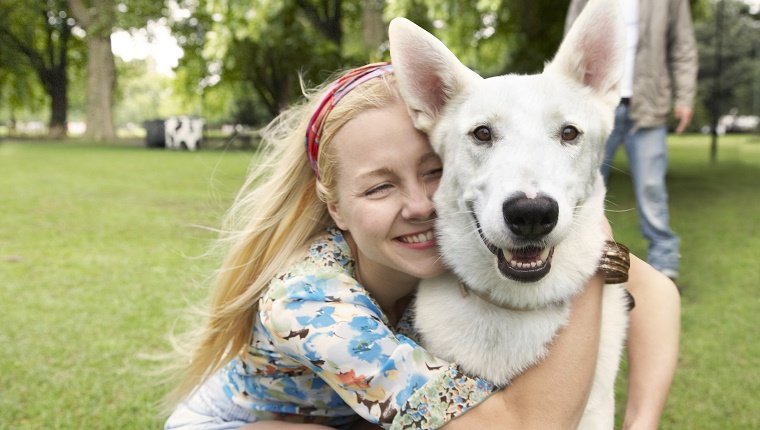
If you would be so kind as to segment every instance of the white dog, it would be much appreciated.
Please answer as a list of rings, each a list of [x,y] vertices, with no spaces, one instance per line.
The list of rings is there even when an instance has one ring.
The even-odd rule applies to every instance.
[[[463,65],[439,40],[406,19],[396,18],[390,25],[391,54],[400,89],[417,128],[429,134],[433,148],[442,157],[445,168],[435,200],[438,217],[439,244],[446,263],[456,273],[421,283],[416,304],[416,324],[424,344],[433,354],[460,364],[464,370],[502,386],[545,356],[555,334],[568,321],[569,302],[596,270],[604,240],[602,229],[605,188],[599,170],[605,141],[612,128],[615,107],[618,103],[624,48],[623,24],[617,0],[591,0],[563,42],[554,60],[539,75],[525,76],[510,75],[484,79]],[[626,296],[621,286],[605,287],[600,351],[592,392],[580,428],[609,429],[614,426],[614,384],[627,323]]]

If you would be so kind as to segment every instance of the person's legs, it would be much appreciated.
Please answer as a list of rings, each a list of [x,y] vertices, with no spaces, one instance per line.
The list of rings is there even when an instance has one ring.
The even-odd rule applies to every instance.
[[[654,267],[673,279],[678,276],[679,262],[679,240],[675,233],[670,229],[669,220],[668,197],[666,187],[667,156],[666,135],[666,126],[637,129],[625,139],[625,146],[629,161],[636,199],[642,235],[649,241],[648,256],[648,262]]]
[[[631,127],[631,122],[628,116],[628,106],[620,104],[616,109],[614,126],[612,131],[606,142],[604,158],[600,169],[606,183],[608,179],[613,160],[618,147],[622,144]]]
[[[253,422],[258,419],[249,411],[244,409],[236,404],[225,394],[223,384],[224,375],[220,372],[211,377],[202,385],[185,401],[176,408],[165,423],[164,430],[192,430],[196,429],[213,430],[232,430]]]

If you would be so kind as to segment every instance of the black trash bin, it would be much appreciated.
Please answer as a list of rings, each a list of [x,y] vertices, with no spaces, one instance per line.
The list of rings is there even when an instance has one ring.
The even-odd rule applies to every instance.
[[[145,138],[147,147],[165,147],[166,144],[165,139],[165,131],[164,120],[160,119],[156,119],[143,122],[143,126],[146,131],[146,136]]]

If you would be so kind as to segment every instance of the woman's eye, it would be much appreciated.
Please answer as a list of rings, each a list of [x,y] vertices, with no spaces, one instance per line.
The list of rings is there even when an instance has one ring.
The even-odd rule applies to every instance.
[[[575,140],[581,133],[575,126],[569,125],[563,128],[560,134],[561,140],[564,142],[571,142]]]
[[[372,196],[379,196],[391,190],[392,186],[391,184],[385,183],[384,183],[371,188],[364,192],[364,195],[369,197]]]
[[[492,133],[490,128],[486,126],[479,126],[473,130],[472,134],[479,143],[487,143],[491,142],[492,138]]]
[[[429,171],[424,175],[427,177],[433,179],[440,179],[442,175],[443,169],[441,168],[437,168]]]

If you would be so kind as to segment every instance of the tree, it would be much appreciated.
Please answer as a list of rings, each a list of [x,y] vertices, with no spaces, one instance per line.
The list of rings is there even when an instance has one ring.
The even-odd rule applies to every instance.
[[[697,111],[698,117],[702,124],[708,122],[704,112],[705,108],[712,108],[713,123],[722,115],[734,109],[741,114],[760,114],[760,48],[760,40],[757,35],[760,28],[760,14],[751,14],[750,9],[745,3],[737,0],[725,0],[721,24],[722,37],[721,51],[716,53],[717,28],[715,16],[707,16],[705,20],[697,23],[695,29],[699,50],[700,66],[698,96],[702,104]],[[720,55],[720,73],[718,76],[718,55]],[[717,101],[720,106],[713,106]]]
[[[93,0],[91,5],[85,4],[85,0],[68,0],[73,15],[81,28],[85,29],[88,56],[87,71],[86,136],[96,140],[111,139],[116,136],[113,120],[113,94],[116,78],[114,57],[111,48],[110,37],[115,20],[115,8],[112,0]]]
[[[111,35],[116,28],[134,28],[146,26],[148,19],[160,17],[164,2],[148,0],[67,0],[78,25],[85,30],[87,47],[87,98],[86,117],[87,127],[86,136],[96,140],[108,140],[116,136],[113,118],[114,93],[117,76],[114,57],[111,47]]]
[[[464,2],[456,0],[388,0],[385,14],[388,21],[396,16],[405,16],[437,36],[467,65],[485,76],[490,76],[508,73],[538,73],[558,47],[563,35],[564,22],[569,0],[482,0],[475,2]]]
[[[16,122],[20,115],[42,108],[45,102],[45,93],[38,80],[33,73],[29,73],[29,68],[25,63],[25,59],[18,51],[6,49],[0,49],[0,117],[7,118],[8,131],[12,134],[15,130]]]
[[[201,99],[223,87],[217,94],[233,95],[240,106],[239,112],[266,112],[270,117],[300,96],[299,75],[304,77],[307,85],[322,82],[335,70],[368,62],[389,59],[387,40],[387,24],[395,16],[405,16],[437,36],[467,65],[485,76],[513,73],[538,73],[561,43],[569,0],[481,0],[468,2],[459,0],[365,0],[361,2],[332,0],[179,0],[180,6],[191,12],[189,17],[173,24],[173,31],[180,35],[180,43],[185,52],[180,73],[186,88],[195,88]],[[690,0],[696,20],[709,15],[712,0]]]
[[[15,73],[25,73],[24,69],[33,71],[50,99],[49,135],[54,138],[65,137],[67,132],[68,98],[68,77],[67,70],[69,59],[69,47],[72,40],[72,29],[75,23],[64,0],[49,0],[30,3],[22,0],[4,0],[0,7],[0,51],[13,52],[19,58],[25,61]]]
[[[193,12],[189,18],[173,23],[172,27],[186,53],[180,62],[186,87],[196,88],[201,97],[219,87],[237,88],[237,102],[249,111],[254,110],[253,104],[261,106],[267,114],[257,122],[268,120],[301,94],[299,80],[302,76],[306,82],[321,82],[333,71],[346,64],[342,51],[342,23],[348,11],[351,18],[359,8],[346,5],[342,1],[322,2],[295,0],[274,1],[270,0],[230,0],[224,1],[202,0],[198,2],[187,2],[180,5]],[[236,94],[223,89],[220,93]],[[237,115],[251,119],[251,115]]]
[[[328,0],[319,2],[315,2],[307,0],[297,0],[298,6],[304,13],[313,26],[337,47],[342,46],[343,33],[341,25],[342,7],[342,0]]]

